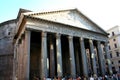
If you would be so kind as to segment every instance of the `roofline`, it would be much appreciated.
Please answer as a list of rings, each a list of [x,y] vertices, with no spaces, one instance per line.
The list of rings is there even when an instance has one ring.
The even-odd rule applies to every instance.
[[[93,21],[80,11],[76,8],[77,11],[89,21],[94,25],[96,26],[101,30],[108,35],[106,31],[99,26]]]
[[[76,10],[84,17],[94,25],[96,26],[106,34],[108,35],[107,32],[95,23],[89,18],[76,8],[74,8],[70,9],[58,10],[49,11],[45,12],[46,11],[42,12],[32,12],[24,13],[24,15],[26,15],[30,16],[42,14],[53,13],[61,12],[65,11]]]
[[[33,12],[31,10],[27,10],[27,9],[20,8],[18,12],[17,19],[17,21],[22,13]]]
[[[39,12],[41,11],[37,12],[32,12],[24,13],[24,15],[29,15],[29,16],[42,14],[53,13],[63,12],[64,11],[75,10],[77,8],[72,8],[70,9],[65,9],[55,10],[47,11],[43,11]]]
[[[107,32],[108,32],[113,29],[119,27],[120,27],[120,26],[116,25],[117,26],[114,26],[107,30]]]
[[[60,22],[55,22],[56,21],[46,20],[46,19],[42,19],[42,18],[36,18],[36,17],[33,17],[31,15],[36,15],[36,14],[39,15],[39,14],[46,14],[46,13],[56,13],[56,12],[63,12],[63,11],[77,10],[82,16],[85,17],[87,20],[90,21],[93,25],[97,26],[101,30],[105,33],[95,32],[95,31],[90,31],[90,30],[87,30],[87,31],[94,32],[94,33],[102,34],[102,35],[108,36],[108,33],[104,31],[102,28],[99,27],[97,24],[96,24],[82,13],[77,8],[74,8],[75,9],[55,10],[55,11],[48,11],[48,12],[38,12],[37,14],[36,12],[27,12],[27,13],[23,13],[23,19],[30,18],[31,19],[41,20],[41,21],[48,21],[48,22],[56,23],[56,24],[65,25],[65,26],[71,26],[76,28],[78,28],[77,26],[73,26],[68,24],[60,23]],[[79,28],[79,29],[86,30],[87,29]],[[18,28],[18,32],[20,27]],[[22,22],[20,24],[22,24]],[[16,35],[17,35],[17,34]],[[17,36],[16,37],[17,37]]]
[[[87,31],[88,31],[100,34],[107,36],[109,34],[103,34],[98,32],[87,30],[82,28],[76,27],[78,26],[73,26],[71,25],[58,22],[48,20],[40,18],[33,17],[25,15],[25,18],[36,19],[36,20],[47,21],[53,23],[54,23],[62,25],[69,26],[80,29]]]
[[[9,23],[16,22],[16,19],[12,19],[10,20],[5,21],[1,23],[0,22],[0,26],[4,25]]]

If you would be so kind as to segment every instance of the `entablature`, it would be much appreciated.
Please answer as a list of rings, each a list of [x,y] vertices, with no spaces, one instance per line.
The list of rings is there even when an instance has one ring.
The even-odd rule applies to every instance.
[[[43,21],[39,22],[39,23],[35,21],[36,22],[28,22],[26,23],[26,27],[28,30],[43,31],[54,33],[60,33],[60,34],[73,36],[87,38],[91,39],[96,40],[107,42],[108,40],[107,36],[103,34],[94,32],[92,31],[87,30],[83,29],[70,26],[65,25],[61,25],[53,23],[51,23]]]

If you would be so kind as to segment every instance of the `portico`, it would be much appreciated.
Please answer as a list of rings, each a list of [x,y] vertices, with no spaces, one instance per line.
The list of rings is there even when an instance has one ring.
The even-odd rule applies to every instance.
[[[67,24],[51,21],[46,20],[40,18],[40,19],[25,15],[24,19],[23,20],[27,21],[24,26],[21,25],[18,30],[17,37],[15,40],[16,48],[15,54],[16,54],[15,58],[16,62],[15,67],[16,67],[14,72],[18,74],[14,74],[18,79],[25,80],[33,79],[35,76],[41,78],[48,77],[52,78],[56,76],[59,77],[70,76],[74,78],[78,75],[88,77],[90,72],[90,68],[93,72],[92,75],[98,75],[98,70],[100,71],[100,75],[105,75],[105,66],[102,64],[106,64],[103,61],[103,53],[101,45],[102,43],[105,47],[105,52],[107,55],[108,60],[109,58],[109,54],[107,50],[107,35],[104,31],[99,28],[95,24],[91,23],[93,27],[94,30],[90,29],[86,29]],[[86,53],[86,49],[88,49],[90,53],[89,52],[90,66],[92,67],[89,67],[88,62],[88,57]],[[108,66],[110,74],[112,74],[111,69],[111,64],[108,65]],[[18,69],[23,69],[23,72],[22,72]],[[95,53],[95,52],[95,47],[97,51],[97,53]],[[96,61],[96,57],[98,58],[98,62]],[[25,61],[20,61],[21,59]],[[21,64],[22,66],[19,65]],[[98,66],[99,68],[96,67]]]

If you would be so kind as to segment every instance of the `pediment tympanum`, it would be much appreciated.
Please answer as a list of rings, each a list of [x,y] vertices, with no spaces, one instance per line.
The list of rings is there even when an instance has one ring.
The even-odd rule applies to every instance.
[[[36,18],[44,19],[47,20],[56,22],[69,25],[73,25],[72,26],[84,29],[97,32],[101,33],[106,34],[106,32],[93,22],[79,11],[76,9],[68,9],[70,10],[65,10],[55,11],[47,12],[33,13],[29,14],[29,16]]]

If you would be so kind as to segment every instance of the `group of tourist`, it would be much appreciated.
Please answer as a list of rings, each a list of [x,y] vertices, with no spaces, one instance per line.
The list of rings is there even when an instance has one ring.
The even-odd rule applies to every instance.
[[[87,80],[120,80],[120,74],[115,74],[111,75],[107,75],[103,76],[93,77],[92,76]]]
[[[75,77],[77,78],[73,78],[69,76],[63,77],[61,79],[61,77],[47,78],[40,79],[36,77],[35,76],[33,80],[120,80],[120,73],[118,74],[114,74],[110,76],[111,75],[100,76],[96,77],[98,76],[93,76],[95,77],[92,76],[88,78],[81,76],[83,77],[77,76]]]

